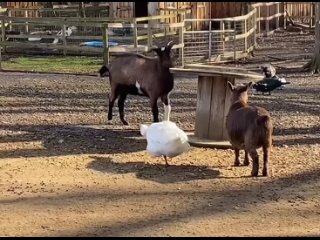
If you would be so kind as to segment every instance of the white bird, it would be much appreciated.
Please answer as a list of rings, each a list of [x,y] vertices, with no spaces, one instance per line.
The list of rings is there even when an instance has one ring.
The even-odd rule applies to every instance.
[[[73,32],[73,31],[77,30],[77,27],[73,26],[69,27],[68,26],[65,33],[66,37],[71,36],[71,35]],[[53,42],[53,44],[57,44],[59,40],[59,38],[55,38]],[[62,30],[58,32],[57,35],[58,36],[62,36],[63,34]]]
[[[141,135],[147,139],[147,152],[154,157],[158,157],[163,156],[165,160],[166,166],[168,166],[167,157],[172,158],[181,154],[189,150],[190,146],[188,142],[188,137],[186,133],[182,130],[173,122],[169,121],[169,116],[171,108],[169,104],[167,108],[165,105],[165,114],[164,121],[160,122],[154,123],[148,126],[144,124],[140,124],[140,131]]]

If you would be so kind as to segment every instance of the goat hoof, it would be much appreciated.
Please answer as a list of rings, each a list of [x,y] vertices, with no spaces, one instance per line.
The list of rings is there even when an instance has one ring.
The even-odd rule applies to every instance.
[[[249,166],[249,161],[244,161],[244,166]]]
[[[263,170],[262,175],[264,176],[268,176],[267,170]]]
[[[127,121],[123,120],[122,121],[123,125],[129,125]]]
[[[240,162],[239,161],[235,161],[234,164],[234,166],[240,166]]]
[[[252,177],[257,177],[258,176],[258,172],[252,171],[251,174]]]

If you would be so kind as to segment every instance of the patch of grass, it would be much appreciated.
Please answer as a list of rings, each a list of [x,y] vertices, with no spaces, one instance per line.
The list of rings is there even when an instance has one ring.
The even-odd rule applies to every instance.
[[[2,62],[2,69],[7,70],[31,71],[38,72],[47,72],[79,74],[97,74],[99,69],[103,63],[102,57],[71,56],[67,56],[63,57],[59,56],[51,56],[49,57],[23,57],[11,58],[10,60]]]

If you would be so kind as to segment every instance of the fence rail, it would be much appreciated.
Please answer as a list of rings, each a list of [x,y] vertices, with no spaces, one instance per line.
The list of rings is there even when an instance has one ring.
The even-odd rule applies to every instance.
[[[160,21],[172,17],[176,15],[166,15],[164,16],[158,16],[134,18],[123,19],[107,18],[94,19],[90,18],[76,18],[56,17],[34,18],[16,17],[0,16],[1,24],[1,40],[0,44],[3,50],[8,53],[15,52],[46,53],[51,54],[99,55],[103,56],[105,62],[109,62],[111,56],[123,52],[133,51],[136,52],[144,52],[150,50],[150,48],[165,41],[174,40],[176,44],[173,49],[178,49],[179,53],[178,63],[182,65],[183,51],[183,38],[184,22],[168,23]],[[98,41],[98,45],[88,45],[94,41]]]
[[[109,18],[103,17],[97,18],[61,17],[18,17],[0,16],[1,26],[1,51],[23,52],[30,51],[50,54],[77,55],[101,55],[105,62],[109,62],[111,57],[120,53],[129,51],[140,52],[147,52],[152,46],[173,40],[177,43],[173,48],[178,50],[178,65],[182,65],[197,62],[222,62],[236,60],[247,56],[256,46],[256,40],[258,36],[271,34],[282,25],[285,15],[282,2],[270,2],[253,4],[250,12],[246,15],[229,18],[207,19],[188,19],[184,12],[176,11],[174,14],[135,18]],[[89,41],[99,41],[99,47],[94,47],[85,44]],[[172,23],[168,23],[172,18],[177,19]],[[203,26],[201,30],[197,30],[199,26]]]

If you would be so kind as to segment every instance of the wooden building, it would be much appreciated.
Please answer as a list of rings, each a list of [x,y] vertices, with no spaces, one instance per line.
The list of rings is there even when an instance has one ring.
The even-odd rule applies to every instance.
[[[222,18],[240,16],[246,14],[243,7],[247,2],[81,2],[84,3],[86,15],[88,17],[101,17],[124,18],[141,17],[159,15],[173,14],[179,12],[184,13],[186,18],[191,19],[205,19]],[[46,8],[50,5],[56,10],[60,8],[64,14],[64,15],[55,14],[55,16],[67,17],[67,9],[70,9],[69,16],[80,16],[79,5],[80,2],[1,2],[1,7],[16,8],[32,8],[37,9]],[[23,16],[35,17],[48,16],[43,14],[39,14],[34,11],[27,14],[25,11],[13,11],[10,16],[22,17]],[[262,17],[276,12],[276,9],[266,7],[261,9],[261,15]],[[170,23],[178,21],[174,18],[170,18],[165,21]],[[197,28],[201,28],[202,24],[197,24]],[[285,5],[284,2],[281,9],[282,12]]]

